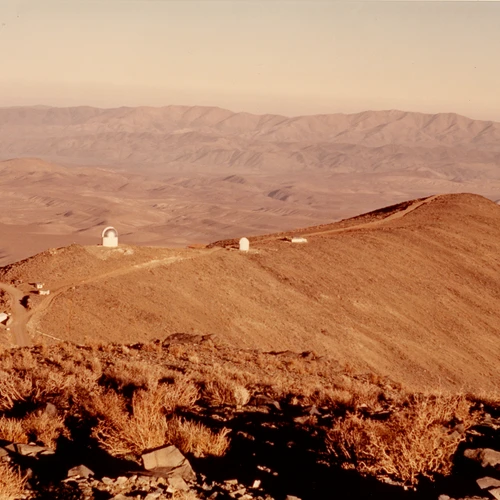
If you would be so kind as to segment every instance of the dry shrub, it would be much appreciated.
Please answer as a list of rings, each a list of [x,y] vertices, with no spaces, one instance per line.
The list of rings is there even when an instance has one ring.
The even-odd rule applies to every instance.
[[[4,411],[12,409],[16,402],[24,401],[30,395],[32,388],[31,380],[22,378],[15,374],[1,371],[0,374],[0,411]]]
[[[13,366],[15,370],[22,371],[31,371],[37,368],[37,364],[32,354],[29,350],[23,349],[19,349],[21,350],[14,351],[12,358],[13,358]]]
[[[329,390],[325,396],[326,403],[338,408],[354,409],[356,405],[356,395],[349,391],[345,389],[336,388]]]
[[[15,419],[7,418],[3,416],[0,419],[0,440],[3,440],[16,443],[26,443],[28,442],[24,427],[22,421]]]
[[[175,417],[167,422],[165,413],[170,413],[180,406],[192,406],[198,398],[198,390],[190,380],[182,379],[173,384],[160,386],[155,390],[139,390],[134,393],[131,406],[131,414],[127,411],[124,399],[120,396],[113,392],[106,393],[95,401],[92,412],[99,417],[99,422],[94,431],[94,435],[104,447],[116,456],[134,455],[139,457],[145,450],[158,447],[170,442],[177,444],[180,449],[200,456],[205,455],[213,455],[218,456],[224,453],[229,443],[225,436],[227,432],[216,434],[205,427],[200,425],[181,421]]]
[[[119,360],[104,370],[104,376],[108,379],[114,381],[119,391],[128,386],[145,389],[156,389],[161,373],[158,365],[153,365],[149,363],[139,361],[129,362]]]
[[[177,417],[173,417],[167,421],[167,426],[166,430],[167,442],[174,445],[186,454],[192,454],[197,457],[209,456],[215,456],[219,457],[224,455],[229,447],[229,440],[227,436],[229,430],[225,428],[217,433],[200,423],[190,421]]]
[[[162,398],[163,406],[166,411],[174,411],[177,407],[187,408],[191,408],[197,401],[199,397],[199,390],[192,380],[184,377],[175,380],[173,384],[164,385],[160,386],[159,391],[161,392]]]
[[[224,405],[235,406],[242,406],[248,403],[250,399],[250,393],[246,388],[234,380],[228,379],[221,379],[217,378],[206,383],[205,384],[202,392],[204,401],[213,406],[220,406]]]
[[[112,455],[119,456],[133,455],[138,456],[142,454],[144,450],[162,446],[165,442],[166,421],[163,411],[163,396],[162,391],[136,391],[133,397],[131,415],[126,411],[124,399],[114,393],[108,393],[100,398],[101,407],[100,412],[102,417],[94,430],[94,435],[98,440]]]
[[[30,436],[30,440],[40,442],[45,446],[55,449],[58,437],[65,432],[64,419],[61,417],[51,416],[46,413],[42,413],[38,414],[32,413],[21,422],[23,426],[26,434]]]
[[[26,482],[26,478],[22,476],[20,472],[16,470],[8,464],[0,461],[0,499],[5,500],[14,500],[18,499],[23,495]]]
[[[386,422],[367,419],[351,414],[336,424],[328,433],[327,442],[328,447],[335,457],[340,460],[345,468],[355,468],[362,474],[390,478],[404,485],[415,486],[423,476],[433,480],[436,475],[448,475],[451,471],[454,455],[460,442],[464,439],[464,434],[450,431],[446,426],[455,421],[462,421],[467,428],[474,424],[474,417],[470,413],[470,404],[464,397],[418,396],[406,408],[392,414]]]

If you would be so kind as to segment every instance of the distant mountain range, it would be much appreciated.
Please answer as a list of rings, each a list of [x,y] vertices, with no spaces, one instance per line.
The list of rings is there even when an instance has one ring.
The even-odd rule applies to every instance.
[[[0,158],[34,156],[58,162],[136,167],[153,166],[163,170],[229,171],[236,170],[271,172],[296,171],[315,168],[334,173],[350,173],[409,170],[452,180],[485,179],[498,175],[500,160],[500,122],[474,120],[455,114],[427,114],[399,111],[370,111],[353,114],[334,114],[292,117],[238,113],[216,107],[180,106],[103,109],[90,107],[59,108],[37,106],[0,108]]]

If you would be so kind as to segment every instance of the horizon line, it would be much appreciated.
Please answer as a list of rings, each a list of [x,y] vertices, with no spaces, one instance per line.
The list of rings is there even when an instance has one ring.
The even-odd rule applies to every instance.
[[[64,106],[38,104],[34,105],[22,105],[0,106],[0,110],[11,109],[43,108],[64,109],[89,108],[109,111],[123,109],[138,109],[142,108],[159,109],[174,107],[193,108],[208,108],[217,109],[230,112],[234,114],[245,114],[255,116],[265,116],[269,115],[279,117],[291,119],[298,118],[322,116],[333,116],[335,115],[348,116],[358,115],[366,113],[389,113],[393,112],[400,113],[407,113],[431,116],[442,115],[453,115],[475,121],[500,123],[500,120],[490,119],[480,119],[452,111],[425,112],[421,111],[415,111],[395,108],[373,109],[366,109],[361,111],[351,112],[313,113],[308,114],[288,115],[276,113],[257,113],[245,111],[237,111],[216,105],[209,105],[167,104],[159,106],[144,105],[130,106],[132,105],[113,106],[107,107],[82,104],[83,105]],[[370,1],[399,1],[397,0],[367,0]],[[405,1],[416,1],[414,0],[402,0]],[[475,0],[479,2],[484,0]]]

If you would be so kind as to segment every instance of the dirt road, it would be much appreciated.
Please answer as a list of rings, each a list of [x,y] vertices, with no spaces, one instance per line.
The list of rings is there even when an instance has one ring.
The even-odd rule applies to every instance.
[[[307,236],[321,235],[351,231],[362,229],[371,228],[375,227],[393,220],[399,219],[403,217],[412,212],[423,205],[427,204],[434,200],[439,195],[435,195],[427,198],[423,200],[417,201],[412,204],[403,210],[397,211],[382,219],[377,220],[348,227],[344,228],[325,230],[311,233],[307,233]]]

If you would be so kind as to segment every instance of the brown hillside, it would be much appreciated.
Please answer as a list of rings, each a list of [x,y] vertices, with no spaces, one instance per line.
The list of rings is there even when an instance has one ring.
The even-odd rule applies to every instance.
[[[269,350],[313,350],[359,369],[375,371],[416,387],[466,387],[477,391],[498,386],[500,379],[497,368],[500,350],[500,206],[473,194],[439,196],[393,207],[344,222],[301,231],[308,234],[308,244],[292,244],[281,239],[283,235],[255,238],[248,255],[229,248],[178,250],[126,247],[117,250],[75,246],[42,254],[0,270],[0,282],[43,280],[53,293],[47,298],[39,297],[27,326],[31,335],[45,334],[78,342],[90,339],[131,342],[161,337],[174,332],[215,333],[236,346]]]

